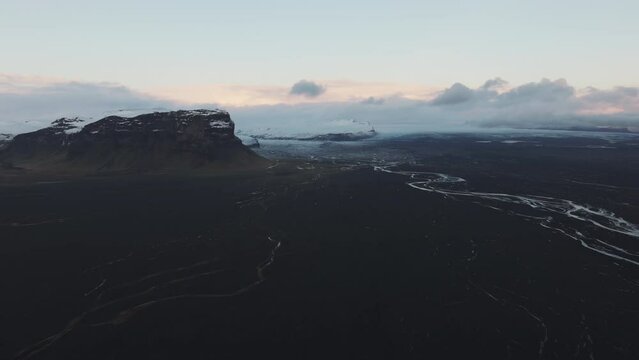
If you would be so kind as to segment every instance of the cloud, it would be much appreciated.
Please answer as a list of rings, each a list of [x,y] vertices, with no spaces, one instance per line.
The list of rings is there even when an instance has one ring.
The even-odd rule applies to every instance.
[[[286,104],[293,104],[311,102],[334,102],[361,101],[370,97],[378,99],[384,99],[394,96],[416,99],[429,99],[438,88],[421,84],[406,84],[382,82],[362,82],[343,80],[326,80],[321,82],[324,88],[329,89],[320,96],[314,98],[305,96],[290,96],[291,87],[271,84],[251,85],[229,84],[187,84],[155,87],[147,91],[157,97],[184,104],[205,103],[213,102],[228,107]]]
[[[461,83],[455,83],[449,88],[445,90],[430,102],[434,105],[454,105],[463,103],[471,100],[475,92]]]
[[[594,88],[590,88],[586,89],[584,94],[581,99],[589,113],[616,112],[622,111],[629,112],[639,112],[639,88],[633,87],[617,87],[607,90],[601,90]]]
[[[301,80],[294,84],[291,88],[288,94],[295,95],[299,95],[314,98],[319,96],[323,94],[326,90],[326,88],[314,82],[305,80]]]
[[[439,100],[446,95],[447,104],[463,104],[463,106],[449,107],[447,112],[439,115],[459,121],[463,120],[466,125],[486,127],[530,128],[565,128],[589,126],[602,126],[639,128],[639,88],[619,87],[608,90],[590,88],[580,92],[563,79],[552,80],[544,79],[514,87],[500,93],[493,90],[495,85],[505,86],[505,81],[490,80],[477,89],[470,89],[456,84],[439,95]],[[437,105],[437,97],[431,104]]]
[[[560,79],[553,81],[543,78],[540,82],[524,84],[500,95],[498,99],[501,103],[506,104],[541,102],[545,103],[552,102],[566,102],[572,100],[575,96],[576,92],[574,88],[568,84],[565,79]]]
[[[360,101],[361,104],[376,105],[380,105],[384,104],[385,100],[384,98],[377,98],[372,96]]]
[[[47,126],[54,120],[61,117],[79,116],[87,118],[97,118],[123,110],[130,111],[152,111],[156,109],[163,109],[174,108],[178,105],[169,101],[158,99],[117,84],[103,83],[65,82],[44,83],[22,82],[15,78],[0,77],[0,132],[17,133],[34,130]]]
[[[508,82],[498,77],[495,77],[497,78],[487,80],[480,88],[480,89],[487,90],[495,90],[500,89],[507,85],[509,83]]]
[[[451,87],[444,90],[437,94],[437,96],[430,101],[432,105],[440,106],[457,105],[473,101],[479,101],[488,99],[497,96],[498,94],[497,90],[504,88],[508,83],[508,82],[498,77],[496,78],[487,80],[483,85],[476,89],[472,89],[461,83],[454,83]]]
[[[590,88],[578,91],[563,79],[553,80],[545,79],[506,89],[506,82],[500,79],[493,79],[474,89],[459,83],[437,93],[434,98],[413,99],[402,96],[390,96],[382,98],[383,102],[374,97],[347,102],[322,102],[287,105],[275,105],[232,109],[238,128],[256,134],[263,132],[294,134],[301,133],[340,119],[351,119],[370,122],[379,132],[390,134],[436,131],[454,131],[495,127],[525,129],[553,128],[562,129],[575,127],[596,126],[624,127],[639,132],[639,88],[621,87],[605,90]],[[502,88],[500,92],[496,91],[496,87]]]
[[[579,126],[602,126],[627,127],[639,130],[639,87],[596,88],[576,89],[563,79],[553,80],[546,79],[517,86],[508,86],[504,80],[495,77],[475,89],[458,82],[441,91],[419,85],[402,87],[398,84],[338,82],[328,82],[331,91],[318,99],[305,96],[287,97],[287,87],[213,85],[204,92],[214,100],[226,95],[228,99],[240,99],[226,105],[237,125],[237,129],[247,134],[258,134],[268,132],[288,135],[316,131],[326,131],[326,126],[352,120],[371,123],[379,131],[387,134],[432,131],[450,131],[492,127],[517,128],[563,128]],[[188,102],[181,100],[168,100],[130,89],[122,85],[107,83],[66,82],[55,79],[9,77],[0,74],[0,133],[17,133],[34,130],[49,125],[54,119],[64,116],[77,116],[96,119],[115,113],[127,115],[131,113],[201,107],[212,107],[206,95],[197,99],[199,103]],[[262,99],[251,105],[246,99]]]

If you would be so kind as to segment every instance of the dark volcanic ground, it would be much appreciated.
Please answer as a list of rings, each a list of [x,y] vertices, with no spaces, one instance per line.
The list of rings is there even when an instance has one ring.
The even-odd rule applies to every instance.
[[[632,137],[622,139],[529,137],[507,140],[466,135],[413,137],[356,144],[326,144],[299,152],[289,145],[265,146],[261,152],[280,161],[268,170],[224,176],[148,176],[17,182],[14,175],[0,190],[0,357],[41,359],[193,359],[228,358],[355,359],[423,358],[494,359],[637,359],[639,355],[639,235],[635,224],[639,223],[639,140]]]

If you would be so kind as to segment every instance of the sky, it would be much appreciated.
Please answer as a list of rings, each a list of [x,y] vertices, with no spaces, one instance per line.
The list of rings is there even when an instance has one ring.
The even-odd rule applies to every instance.
[[[266,111],[266,106],[292,110],[313,107],[324,113],[358,117],[357,110],[341,113],[336,109],[369,101],[373,103],[429,103],[432,109],[418,116],[440,116],[436,121],[460,117],[458,112],[444,116],[439,109],[450,104],[437,98],[448,90],[479,89],[489,80],[500,78],[506,81],[496,91],[501,94],[529,84],[564,83],[574,90],[573,98],[581,98],[595,90],[606,93],[595,102],[574,107],[575,99],[565,100],[557,112],[574,116],[603,114],[601,122],[609,121],[612,113],[621,114],[625,122],[631,121],[638,101],[632,94],[639,87],[638,0],[579,1],[567,0],[474,1],[352,0],[297,1],[287,0],[181,1],[153,0],[93,2],[77,0],[3,0],[0,9],[0,132],[30,128],[17,123],[41,124],[40,119],[77,113],[95,115],[124,107],[177,107],[213,105],[250,112],[254,107]],[[473,103],[485,106],[494,100],[471,96]],[[610,97],[625,93],[619,101]]]

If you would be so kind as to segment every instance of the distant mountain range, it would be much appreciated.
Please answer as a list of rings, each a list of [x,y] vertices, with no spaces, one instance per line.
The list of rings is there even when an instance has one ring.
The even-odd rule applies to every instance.
[[[0,163],[4,169],[17,169],[70,172],[107,172],[215,168],[233,168],[254,166],[267,162],[241,143],[234,133],[235,126],[226,110],[181,110],[168,112],[157,112],[131,117],[110,116],[87,124],[80,118],[63,118],[56,120],[48,127],[33,132],[17,135],[11,139],[10,135],[0,137]]]
[[[594,132],[617,133],[639,133],[639,128],[633,127],[625,127],[603,126],[572,126],[570,127],[552,127],[540,128],[543,130],[552,130],[573,131]]]
[[[304,136],[283,136],[261,135],[254,135],[252,138],[264,140],[287,140],[310,141],[326,141],[343,142],[364,140],[375,137],[378,133],[373,129],[367,131],[354,132],[334,133]]]

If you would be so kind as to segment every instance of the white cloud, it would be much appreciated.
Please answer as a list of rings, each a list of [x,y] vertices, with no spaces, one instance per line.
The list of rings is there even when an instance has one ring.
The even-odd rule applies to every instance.
[[[508,82],[498,77],[495,77],[497,78],[487,80],[481,87],[481,89],[488,90],[496,90],[500,89],[504,87],[508,84]]]
[[[639,131],[639,88],[616,88],[609,90],[588,89],[584,92],[578,92],[563,79],[553,80],[544,79],[504,90],[506,82],[500,79],[493,79],[473,90],[459,82],[438,93],[433,99],[414,100],[401,96],[391,96],[384,98],[366,98],[358,101],[248,107],[232,109],[238,127],[257,132],[262,131],[299,132],[322,123],[343,119],[352,119],[371,122],[379,131],[390,133],[400,133],[432,131],[459,130],[484,127],[529,128],[566,128],[578,126],[601,126],[628,127]],[[504,91],[498,92],[497,87]]]
[[[155,109],[174,108],[176,104],[169,101],[157,99],[149,95],[137,92],[121,85],[106,83],[57,82],[39,81],[11,78],[5,76],[0,78],[0,132],[15,133],[35,130],[48,125],[54,120],[61,117],[81,116],[87,118],[98,118],[122,110]]]
[[[442,92],[437,97],[432,100],[432,105],[454,105],[463,103],[471,100],[475,92],[461,83],[454,83],[450,88],[446,89]]]
[[[215,107],[209,103],[225,95],[229,99],[237,98],[226,106],[237,124],[237,128],[246,132],[260,132],[267,131],[292,134],[323,128],[323,125],[351,119],[363,122],[371,122],[379,131],[388,133],[464,129],[472,127],[498,127],[525,128],[585,126],[614,126],[639,128],[639,88],[623,87],[608,89],[589,88],[577,90],[564,80],[544,80],[512,87],[500,78],[491,79],[475,89],[459,83],[439,92],[427,87],[414,85],[402,87],[398,84],[339,82],[327,82],[326,92],[321,98],[291,97],[287,87],[220,86],[210,102],[206,96],[197,99],[199,103],[188,102],[183,99],[169,100],[136,91],[121,85],[106,83],[63,82],[58,79],[30,78],[0,75],[0,133],[16,133],[35,130],[62,116],[77,116],[96,119],[123,109],[144,112],[182,108]],[[259,99],[250,106],[249,99]]]

